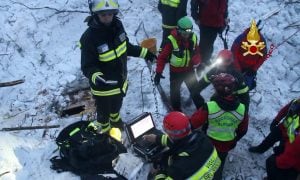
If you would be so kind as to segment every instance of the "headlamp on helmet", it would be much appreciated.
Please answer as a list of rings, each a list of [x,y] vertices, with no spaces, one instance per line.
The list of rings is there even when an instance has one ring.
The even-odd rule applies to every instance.
[[[177,28],[180,34],[187,35],[189,35],[193,33],[193,25],[191,19],[186,16],[178,20],[177,24]]]
[[[231,64],[233,61],[233,55],[231,51],[226,49],[225,50],[221,50],[218,55],[217,58],[216,63],[215,61],[216,65],[223,65],[227,66]]]

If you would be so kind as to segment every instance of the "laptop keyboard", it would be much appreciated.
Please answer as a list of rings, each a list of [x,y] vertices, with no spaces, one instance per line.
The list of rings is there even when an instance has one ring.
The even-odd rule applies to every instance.
[[[150,147],[152,147],[155,143],[150,142],[143,140],[144,141],[139,141],[138,144],[139,146],[145,148],[146,149],[150,149]]]

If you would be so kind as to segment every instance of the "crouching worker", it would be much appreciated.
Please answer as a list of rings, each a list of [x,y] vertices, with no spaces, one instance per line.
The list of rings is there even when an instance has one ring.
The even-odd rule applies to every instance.
[[[300,113],[300,98],[293,100],[282,108],[272,122],[270,128],[270,132],[267,136],[259,145],[250,147],[248,151],[255,153],[263,153],[273,146],[276,142],[280,142],[279,146],[274,147],[274,152],[266,161],[266,167],[268,178],[272,180],[287,179],[296,179],[297,174],[300,174],[300,134],[300,119],[299,121]]]
[[[215,174],[219,167],[221,162],[217,154],[216,150],[208,138],[201,131],[197,131],[191,132],[191,129],[188,117],[184,114],[177,111],[175,111],[170,113],[164,118],[163,125],[164,130],[166,134],[159,136],[152,134],[144,136],[144,139],[151,142],[156,142],[164,146],[168,146],[169,150],[164,153],[162,160],[163,161],[160,166],[157,170],[155,178],[156,180],[165,179],[214,179]]]
[[[232,75],[224,73],[220,73],[222,74],[215,75],[212,81],[214,87],[216,92],[216,95],[212,97],[211,101],[208,102],[201,108],[193,114],[190,120],[193,129],[197,129],[201,127],[206,133],[216,148],[219,156],[222,162],[221,167],[220,166],[221,171],[219,179],[221,179],[222,171],[227,156],[229,151],[235,147],[237,142],[246,134],[248,127],[248,115],[244,104],[240,103],[239,99],[232,95],[236,85],[236,80]]]

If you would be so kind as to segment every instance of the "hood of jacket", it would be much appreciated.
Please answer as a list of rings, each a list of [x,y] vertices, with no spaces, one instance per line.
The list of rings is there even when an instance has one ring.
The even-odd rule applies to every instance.
[[[211,99],[212,101],[216,101],[217,105],[218,104],[220,108],[226,111],[231,111],[236,110],[240,103],[240,102],[235,96],[231,96],[223,97],[216,94],[217,95],[214,95]]]

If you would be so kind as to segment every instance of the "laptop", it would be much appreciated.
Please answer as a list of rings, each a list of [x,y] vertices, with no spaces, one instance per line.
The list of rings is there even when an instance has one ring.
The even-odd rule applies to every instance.
[[[147,112],[145,112],[140,115],[125,125],[125,131],[129,140],[129,141],[133,148],[133,151],[138,155],[147,161],[151,161],[152,159],[156,157],[160,154],[165,150],[165,147],[147,141],[143,139],[143,136],[147,134],[153,134],[160,135],[163,133],[157,129],[156,129],[151,113]]]

